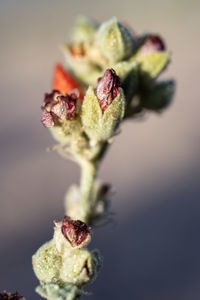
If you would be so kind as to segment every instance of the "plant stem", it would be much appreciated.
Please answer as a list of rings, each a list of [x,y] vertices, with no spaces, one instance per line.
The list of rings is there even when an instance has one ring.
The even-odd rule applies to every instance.
[[[81,178],[80,183],[81,203],[80,201],[81,208],[80,206],[81,214],[81,220],[87,223],[89,222],[91,216],[92,204],[92,198],[91,200],[94,183],[97,171],[97,163],[93,161],[82,160],[80,164],[81,166]]]

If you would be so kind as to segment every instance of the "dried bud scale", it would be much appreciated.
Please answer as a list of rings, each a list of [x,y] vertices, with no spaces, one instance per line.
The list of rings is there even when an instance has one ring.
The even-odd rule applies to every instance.
[[[99,102],[101,108],[103,112],[104,112],[118,94],[119,93],[120,81],[119,77],[118,77],[113,69],[107,69],[102,77],[98,79],[98,82],[96,87],[94,91],[95,91],[95,94]]]
[[[61,229],[62,233],[71,245],[73,247],[79,246],[83,245],[88,238],[90,231],[89,227],[83,222],[79,220],[73,221],[75,220],[71,220],[71,218],[67,216],[65,216],[62,222],[62,226]]]

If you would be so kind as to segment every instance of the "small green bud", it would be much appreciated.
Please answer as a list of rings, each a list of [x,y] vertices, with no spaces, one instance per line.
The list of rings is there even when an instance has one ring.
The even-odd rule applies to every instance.
[[[89,41],[93,39],[97,29],[98,25],[98,23],[91,19],[85,16],[81,15],[79,15],[76,20],[72,36],[72,40],[76,43],[84,42]]]
[[[51,240],[40,247],[33,257],[32,262],[34,271],[39,280],[49,282],[55,277],[56,278],[60,277],[59,276],[59,268],[60,270],[62,264],[62,260],[60,256],[56,255],[53,243],[53,241]]]
[[[60,279],[65,283],[72,283],[81,286],[84,284],[89,282],[95,278],[100,269],[100,268],[102,261],[100,256],[97,250],[94,251],[90,253],[88,250],[82,249],[77,249],[71,252],[70,252],[68,256],[66,256],[64,260],[63,265],[60,271]]]
[[[125,107],[125,99],[123,91],[119,86],[119,78],[112,69],[108,69],[104,74],[98,81],[98,84],[94,90],[93,87],[89,87],[85,96],[82,107],[81,117],[84,128],[85,131],[90,138],[95,141],[101,141],[106,140],[113,136],[114,133],[124,115]]]
[[[113,63],[118,62],[127,58],[132,54],[135,44],[134,39],[130,32],[125,26],[118,22],[116,18],[115,17],[104,23],[102,23],[96,34],[96,41],[101,51],[104,56],[109,62]]]
[[[82,292],[76,285],[72,284],[67,284],[63,286],[60,286],[57,282],[53,282],[53,281],[49,283],[43,282],[39,283],[41,284],[36,288],[36,291],[40,296],[49,300],[79,300],[82,294]]]
[[[173,80],[169,80],[171,81],[167,81],[159,82],[154,85],[143,93],[141,99],[142,106],[150,110],[157,111],[159,111],[167,107],[170,103],[173,97],[175,90],[175,84]]]

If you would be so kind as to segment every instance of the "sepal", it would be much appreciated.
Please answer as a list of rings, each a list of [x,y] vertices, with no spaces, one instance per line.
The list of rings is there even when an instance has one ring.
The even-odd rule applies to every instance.
[[[112,137],[115,131],[124,115],[125,107],[125,99],[123,91],[120,87],[119,92],[112,102],[104,112],[102,112],[99,102],[94,92],[94,88],[90,86],[87,91],[84,99],[82,107],[81,118],[85,132],[92,140],[97,141],[102,141],[107,140]]]

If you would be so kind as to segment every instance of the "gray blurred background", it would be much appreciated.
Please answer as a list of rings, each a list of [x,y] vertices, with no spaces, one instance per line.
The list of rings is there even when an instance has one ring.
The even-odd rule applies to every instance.
[[[48,131],[40,125],[40,108],[44,92],[50,91],[53,66],[55,62],[64,61],[58,47],[61,42],[67,41],[75,16],[80,13],[88,15],[102,21],[115,15],[122,21],[127,21],[139,33],[147,30],[162,33],[172,54],[172,62],[164,76],[176,78],[177,82],[176,96],[171,106],[162,115],[149,114],[143,120],[131,121],[124,124],[121,135],[117,137],[104,161],[99,176],[104,180],[112,183],[116,190],[112,203],[112,210],[115,214],[113,223],[95,230],[91,247],[98,247],[104,257],[104,267],[95,283],[85,288],[94,294],[87,299],[100,300],[104,299],[163,300],[200,300],[200,243],[199,239],[200,223],[200,186],[199,182],[200,170],[199,150],[200,146],[199,120],[200,106],[199,92],[200,64],[199,52],[200,46],[200,1],[191,0],[141,1],[76,0],[72,1],[34,0],[0,0],[0,99],[1,103],[0,116],[0,165],[1,169],[0,190],[1,201],[0,212],[0,290],[6,289],[12,291],[18,290],[27,300],[40,299],[34,292],[37,281],[33,274],[31,266],[31,256],[42,243],[51,238],[53,226],[52,220],[63,218],[63,196],[69,185],[79,180],[79,168],[71,162],[63,160],[56,152],[47,153],[44,149],[55,144]]]

